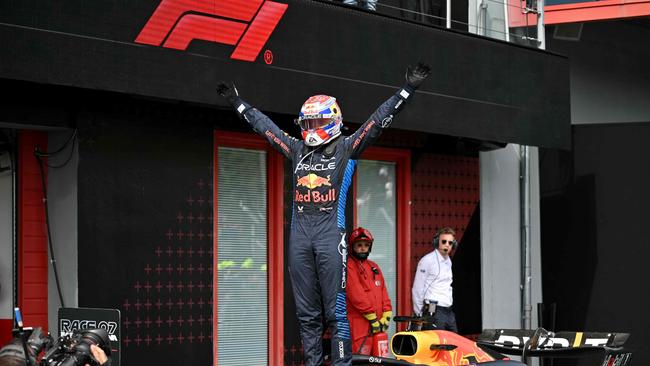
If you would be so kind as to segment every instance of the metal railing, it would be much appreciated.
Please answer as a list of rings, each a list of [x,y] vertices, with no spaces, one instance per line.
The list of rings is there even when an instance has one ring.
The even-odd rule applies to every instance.
[[[453,18],[452,9],[457,12],[457,8],[452,8],[452,0],[378,0],[375,5],[376,11],[380,13],[404,18],[424,24],[462,31],[487,37],[495,38],[537,48],[544,39],[538,35],[538,20],[543,18],[543,5],[540,9],[537,4],[544,4],[535,0],[466,0],[467,10],[461,12],[464,16]],[[366,2],[359,0],[357,5],[363,8]],[[341,4],[342,0],[332,0]],[[513,19],[518,22],[514,25]]]

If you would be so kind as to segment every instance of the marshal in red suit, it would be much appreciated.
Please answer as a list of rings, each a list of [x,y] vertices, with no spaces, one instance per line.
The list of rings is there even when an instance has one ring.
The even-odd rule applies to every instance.
[[[359,227],[350,234],[349,241],[351,249],[351,256],[347,261],[348,272],[346,292],[347,292],[347,312],[351,330],[352,346],[353,353],[371,355],[373,335],[387,330],[392,316],[392,309],[381,268],[374,262],[367,259],[371,251],[374,240],[371,233],[366,229]]]

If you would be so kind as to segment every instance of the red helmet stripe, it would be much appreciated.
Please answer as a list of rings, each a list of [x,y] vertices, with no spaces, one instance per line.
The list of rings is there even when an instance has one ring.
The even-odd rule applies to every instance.
[[[318,135],[320,137],[325,140],[326,138],[327,140],[330,136],[329,135],[324,129],[320,128],[316,130],[316,132]]]

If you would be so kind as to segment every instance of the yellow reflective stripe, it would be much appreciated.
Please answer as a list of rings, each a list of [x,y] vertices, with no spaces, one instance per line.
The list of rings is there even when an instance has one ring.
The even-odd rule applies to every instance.
[[[583,335],[583,333],[581,332],[576,332],[576,336],[574,342],[573,347],[579,347],[581,343]]]
[[[377,318],[375,313],[367,313],[362,315],[368,320],[368,321],[373,322],[377,320]]]

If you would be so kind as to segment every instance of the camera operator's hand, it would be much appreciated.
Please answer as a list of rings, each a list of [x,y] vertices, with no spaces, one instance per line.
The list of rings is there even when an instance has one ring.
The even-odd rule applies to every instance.
[[[420,62],[415,65],[410,65],[407,69],[405,78],[408,85],[412,87],[413,89],[417,89],[422,83],[430,74],[430,66],[421,62]]]
[[[109,365],[108,358],[103,350],[99,347],[93,344],[90,348],[92,355],[99,364],[99,365],[106,366],[104,365]],[[86,364],[86,366],[91,366],[87,364]]]

